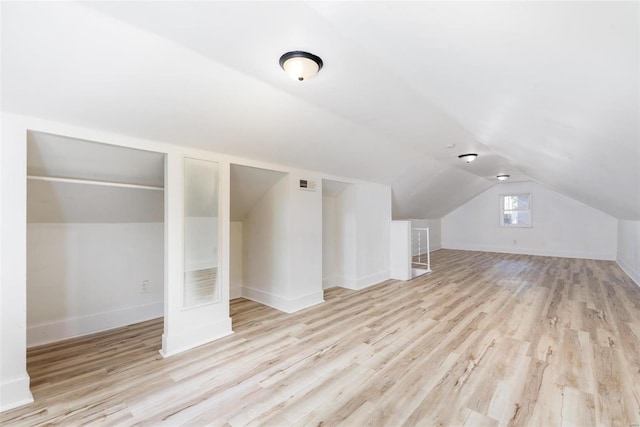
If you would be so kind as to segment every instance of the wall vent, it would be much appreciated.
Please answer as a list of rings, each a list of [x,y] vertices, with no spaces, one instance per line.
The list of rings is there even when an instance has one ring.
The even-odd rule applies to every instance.
[[[300,179],[299,182],[299,187],[301,190],[312,191],[316,191],[316,182],[312,180]]]

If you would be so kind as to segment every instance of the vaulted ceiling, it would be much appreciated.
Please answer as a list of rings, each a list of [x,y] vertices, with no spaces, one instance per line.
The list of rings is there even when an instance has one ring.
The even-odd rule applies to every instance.
[[[392,185],[395,218],[439,218],[494,184],[497,173],[509,173],[514,180],[533,180],[619,218],[640,220],[640,129],[639,2],[260,2],[2,2],[2,110],[278,163]],[[279,67],[278,58],[288,50],[306,50],[323,57],[325,66],[317,78],[301,83],[289,79]],[[479,160],[468,165],[457,159],[458,154],[477,151]]]

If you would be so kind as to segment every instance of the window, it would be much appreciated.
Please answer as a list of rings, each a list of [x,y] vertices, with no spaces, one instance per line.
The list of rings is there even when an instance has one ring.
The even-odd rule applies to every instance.
[[[508,194],[500,196],[500,204],[501,208],[500,217],[500,225],[504,227],[532,227],[531,196],[530,194]]]

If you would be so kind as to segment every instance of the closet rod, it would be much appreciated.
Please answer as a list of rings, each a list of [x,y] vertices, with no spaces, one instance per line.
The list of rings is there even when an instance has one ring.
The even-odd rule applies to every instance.
[[[57,182],[62,182],[79,184],[83,184],[103,186],[119,187],[126,188],[139,189],[152,190],[163,191],[165,187],[132,184],[128,184],[124,183],[103,181],[68,178],[51,177],[43,176],[28,175],[27,179],[44,181]]]

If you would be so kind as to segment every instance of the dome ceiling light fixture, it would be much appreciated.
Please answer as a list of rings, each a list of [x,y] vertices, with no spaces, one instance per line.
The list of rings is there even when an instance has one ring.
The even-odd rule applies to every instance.
[[[470,153],[466,154],[462,154],[457,157],[467,163],[470,163],[474,161],[478,156],[478,154],[474,153]]]
[[[307,80],[313,78],[323,68],[323,62],[321,58],[308,52],[300,51],[291,51],[284,54],[280,57],[279,64],[288,75],[293,79],[299,81]]]
[[[510,175],[506,174],[501,174],[496,176],[496,178],[500,181],[505,181],[510,178]]]

